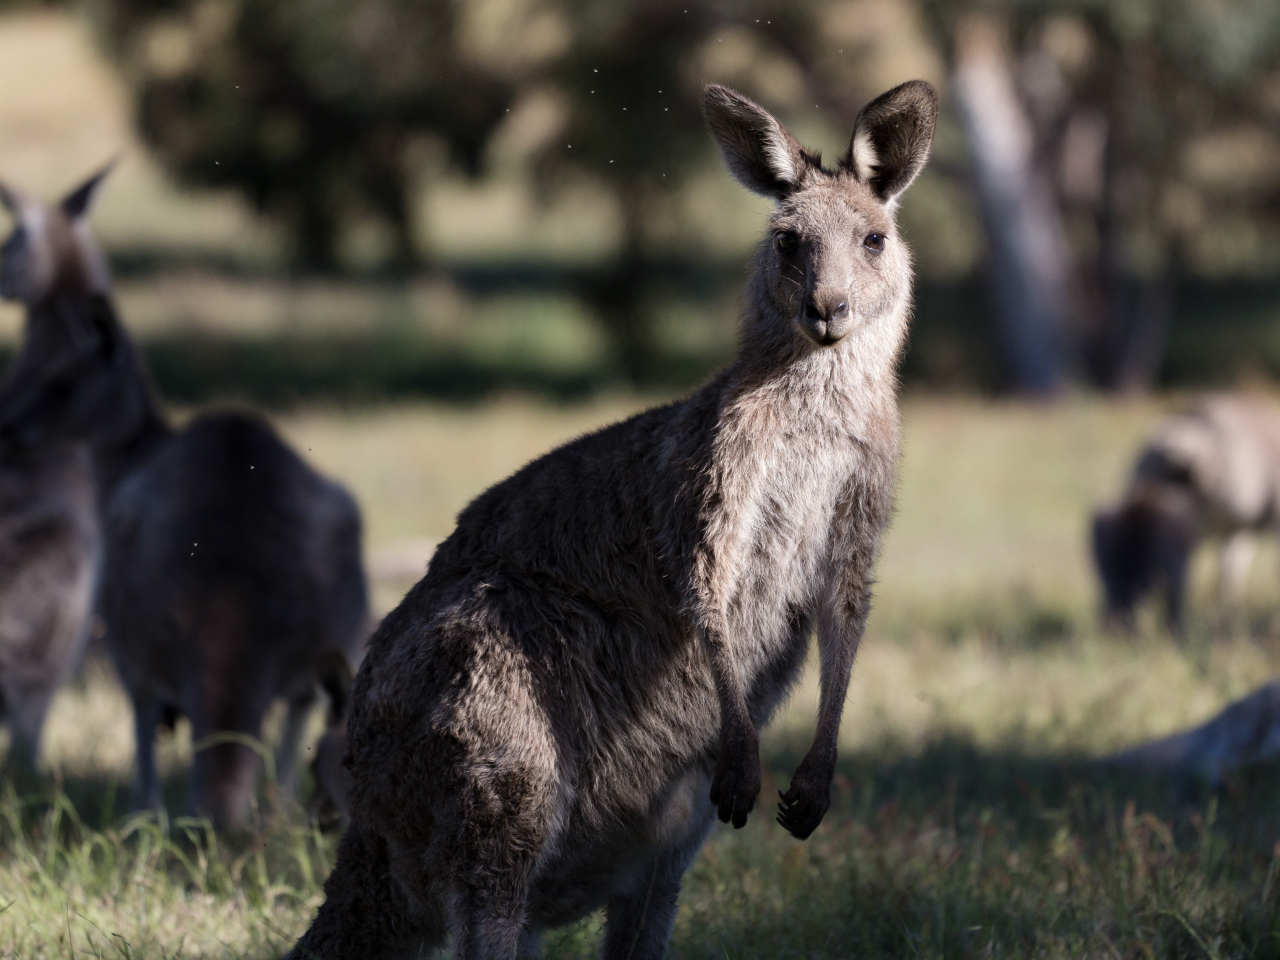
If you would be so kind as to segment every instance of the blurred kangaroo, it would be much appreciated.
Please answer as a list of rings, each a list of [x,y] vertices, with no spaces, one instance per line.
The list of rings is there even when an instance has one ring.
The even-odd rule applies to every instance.
[[[30,772],[37,761],[43,722],[55,690],[78,665],[87,639],[101,544],[91,461],[86,448],[64,442],[0,455],[0,708],[12,731],[10,756],[17,771]],[[71,335],[59,318],[64,293],[105,287],[108,279],[99,262],[83,253],[76,241],[75,224],[85,213],[102,174],[98,174],[50,210],[0,183],[0,199],[14,221],[14,231],[0,253],[0,297],[25,304],[27,335],[63,339]]]
[[[323,827],[345,827],[348,821],[349,808],[347,799],[350,787],[350,775],[343,763],[347,749],[346,726],[352,679],[351,666],[342,654],[331,653],[323,658],[317,667],[317,677],[329,700],[326,721],[326,729],[315,745],[310,767],[314,783],[314,791],[309,804],[310,812]]]
[[[1098,510],[1093,522],[1094,553],[1105,593],[1108,617],[1121,626],[1131,627],[1135,605],[1150,591],[1163,591],[1166,617],[1171,628],[1178,629],[1182,622],[1187,564],[1194,546],[1205,537],[1223,537],[1220,588],[1224,601],[1240,600],[1255,548],[1254,535],[1261,531],[1280,532],[1280,412],[1268,402],[1241,396],[1215,395],[1206,397],[1161,423],[1139,456],[1126,497],[1118,507]]]
[[[418,956],[452,939],[457,957],[535,957],[541,932],[605,907],[607,958],[659,957],[671,933],[682,877],[718,817],[743,827],[762,783],[757,732],[796,683],[815,625],[822,669],[816,737],[783,796],[778,821],[797,838],[809,837],[829,806],[838,730],[853,660],[870,604],[873,564],[893,500],[900,434],[895,370],[910,314],[911,260],[893,219],[899,196],[927,160],[937,108],[933,88],[918,80],[895,88],[863,108],[837,169],[828,170],[764,109],[722,85],[705,88],[704,116],[731,170],[744,186],[777,202],[748,287],[736,360],[688,398],[580,438],[535,461],[469,504],[420,581],[375,633],[354,684],[348,722],[351,818],[318,915],[291,955],[296,958]]]
[[[360,553],[360,516],[347,491],[309,468],[260,417],[232,412],[206,414],[175,432],[160,413],[142,360],[115,312],[105,284],[105,268],[82,211],[64,214],[29,203],[36,213],[24,227],[28,244],[73,245],[86,268],[81,281],[55,289],[50,310],[33,313],[26,340],[0,392],[0,445],[10,450],[35,450],[57,442],[85,442],[94,460],[103,528],[104,562],[99,598],[109,648],[135,709],[138,765],[137,804],[155,807],[162,803],[153,750],[157,726],[185,714],[197,744],[222,732],[196,753],[188,804],[223,828],[243,823],[256,778],[257,754],[234,735],[260,736],[263,716],[276,697],[286,698],[289,710],[277,764],[281,785],[290,786],[303,723],[315,697],[317,662],[328,651],[338,651],[357,664],[367,627],[367,593]]]

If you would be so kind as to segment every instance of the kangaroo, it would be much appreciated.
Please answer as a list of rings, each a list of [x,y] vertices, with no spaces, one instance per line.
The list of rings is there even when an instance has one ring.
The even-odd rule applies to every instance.
[[[350,787],[349,771],[342,765],[347,747],[346,725],[352,678],[351,666],[344,657],[335,651],[324,658],[317,668],[318,681],[328,696],[326,729],[315,745],[310,767],[314,783],[314,789],[309,805],[311,815],[324,828],[334,827],[345,828],[349,811],[347,797]]]
[[[11,450],[31,450],[58,441],[87,443],[95,469],[104,541],[104,569],[98,596],[108,647],[134,706],[137,743],[137,805],[157,807],[162,803],[153,750],[157,726],[182,714],[189,718],[197,748],[187,804],[225,829],[243,824],[255,783],[258,758],[243,736],[260,736],[263,715],[277,696],[288,700],[288,717],[277,763],[281,785],[291,786],[299,738],[315,695],[317,662],[334,649],[356,664],[367,632],[367,591],[360,553],[361,523],[356,503],[342,487],[311,470],[260,417],[238,412],[205,413],[181,430],[172,429],[160,412],[144,365],[100,280],[56,288],[47,311],[33,314],[29,334],[0,393],[0,444]],[[86,263],[104,266],[82,215],[70,219],[71,232]],[[43,224],[58,223],[56,211],[43,210]]]
[[[1255,548],[1254,536],[1261,531],[1280,532],[1280,414],[1271,404],[1241,396],[1210,395],[1161,423],[1138,457],[1129,488],[1121,505],[1096,512],[1093,523],[1094,554],[1105,593],[1108,619],[1125,628],[1131,627],[1135,606],[1148,592],[1163,590],[1166,621],[1176,631],[1182,623],[1187,563],[1193,548],[1205,537],[1223,538],[1220,591],[1224,601],[1240,600]]]
[[[354,683],[347,727],[351,817],[319,912],[291,958],[417,956],[452,940],[459,958],[536,956],[542,931],[606,908],[605,957],[638,959],[660,956],[670,936],[682,878],[717,818],[742,827],[762,784],[757,734],[797,680],[815,624],[821,662],[821,695],[814,741],[783,795],[778,822],[798,839],[808,838],[829,807],[838,729],[853,660],[870,604],[873,562],[892,507],[899,442],[895,370],[910,314],[911,258],[895,227],[896,201],[927,160],[937,110],[933,88],[917,80],[886,92],[859,113],[849,149],[832,171],[759,105],[721,85],[704,89],[704,115],[730,169],[745,187],[778,201],[749,283],[736,359],[686,400],[649,411],[560,447],[479,496],[465,509],[421,580],[375,632]]]
[[[55,691],[79,663],[87,640],[101,544],[91,460],[83,446],[58,443],[0,456],[0,709],[11,730],[11,757],[15,771],[24,776],[35,770],[45,715]],[[69,335],[57,318],[59,291],[101,285],[106,277],[77,244],[74,223],[86,210],[102,174],[97,174],[49,211],[15,190],[0,183],[0,200],[14,220],[14,231],[0,252],[0,297],[25,304],[28,336],[62,338]]]

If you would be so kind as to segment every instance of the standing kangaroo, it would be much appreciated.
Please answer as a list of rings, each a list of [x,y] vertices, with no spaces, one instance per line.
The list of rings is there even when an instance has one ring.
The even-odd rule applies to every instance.
[[[54,693],[79,662],[88,633],[100,548],[100,535],[91,461],[84,447],[59,443],[27,451],[9,451],[0,457],[0,710],[11,728],[11,757],[19,771],[31,771],[37,760],[44,719]],[[0,297],[25,304],[29,337],[67,338],[71,333],[58,318],[62,293],[106,282],[98,262],[80,255],[72,225],[85,212],[99,177],[93,178],[50,211],[0,183],[0,200],[14,220],[14,232],[0,253]]]
[[[195,757],[189,805],[225,828],[243,823],[256,778],[257,756],[242,735],[259,737],[264,714],[277,696],[288,700],[289,711],[277,765],[281,783],[289,786],[306,715],[315,698],[316,667],[333,650],[358,663],[367,623],[367,593],[360,553],[360,520],[357,506],[344,488],[312,471],[260,418],[240,413],[208,413],[177,432],[161,416],[137,349],[115,315],[102,278],[57,288],[47,311],[33,314],[28,336],[0,393],[0,445],[23,451],[59,441],[85,442],[94,460],[105,545],[99,601],[107,629],[106,641],[135,708],[139,804],[156,807],[161,801],[153,749],[157,726],[182,714],[189,718],[196,743],[219,733]],[[71,213],[68,232],[86,262],[105,267],[82,214]],[[37,225],[58,224],[59,213],[44,209]]]
[[[838,169],[829,172],[764,109],[724,86],[707,86],[702,104],[709,127],[738,181],[778,202],[750,282],[737,359],[687,400],[652,410],[565,445],[484,493],[465,509],[421,580],[376,631],[353,687],[348,726],[351,818],[319,913],[292,958],[416,956],[452,939],[459,958],[536,956],[542,931],[606,908],[605,957],[637,960],[661,955],[671,932],[682,876],[718,817],[742,827],[762,784],[757,732],[797,680],[815,623],[822,664],[816,739],[783,796],[779,822],[799,839],[811,835],[828,808],[838,729],[853,660],[869,608],[873,560],[892,505],[899,442],[895,370],[910,311],[910,258],[893,222],[897,199],[926,161],[937,111],[933,88],[919,80],[895,88],[863,108]]]

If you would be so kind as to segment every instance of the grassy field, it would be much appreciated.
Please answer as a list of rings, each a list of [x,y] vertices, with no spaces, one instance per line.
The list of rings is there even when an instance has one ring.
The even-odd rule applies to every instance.
[[[1088,509],[1119,489],[1134,444],[1163,407],[1155,402],[1114,405],[1082,400],[1051,406],[909,399],[900,507],[880,564],[879,603],[854,672],[832,809],[816,836],[800,845],[770,821],[771,803],[811,737],[817,694],[811,675],[765,737],[763,805],[742,832],[720,826],[686,880],[673,957],[1280,956],[1280,799],[1274,768],[1248,772],[1223,796],[1177,795],[1168,783],[1127,778],[1096,763],[1108,751],[1200,720],[1277,673],[1280,656],[1272,615],[1280,608],[1280,570],[1273,550],[1255,568],[1247,610],[1228,615],[1212,602],[1210,550],[1198,562],[1194,626],[1176,642],[1148,625],[1130,640],[1100,635],[1094,628],[1096,598],[1083,541]],[[129,709],[108,670],[92,663],[56,701],[45,749],[50,775],[42,791],[0,798],[0,957],[270,957],[283,952],[317,906],[335,842],[285,807],[251,835],[214,841],[197,822],[161,823],[124,814],[132,752]],[[433,542],[448,532],[453,514],[477,491],[560,440],[627,413],[641,401],[621,397],[567,408],[512,397],[469,408],[428,405],[297,413],[280,420],[284,432],[319,464],[351,485],[364,505],[379,608],[393,604]],[[547,937],[546,957],[588,957],[600,942],[600,917]],[[191,742],[182,724],[162,750],[171,810],[178,811]]]
[[[688,877],[671,955],[682,957],[1280,957],[1280,797],[1273,768],[1246,773],[1221,797],[1176,794],[1167,783],[1126,778],[1097,764],[1109,751],[1198,722],[1277,673],[1280,655],[1280,552],[1269,546],[1256,565],[1245,610],[1224,612],[1212,602],[1212,550],[1197,558],[1194,613],[1186,637],[1173,641],[1147,616],[1134,639],[1100,635],[1085,535],[1090,508],[1119,490],[1135,446],[1166,403],[1073,400],[1052,406],[918,398],[908,400],[900,508],[884,547],[876,608],[854,673],[831,812],[815,837],[800,845],[770,821],[771,803],[811,737],[817,694],[811,674],[764,739],[765,804],[742,832],[719,827]],[[183,192],[168,180],[129,130],[127,98],[78,20],[38,9],[0,17],[0,177],[50,198],[116,152],[124,157],[94,217],[117,271],[120,306],[173,397],[248,396],[279,403],[281,429],[308,457],[355,490],[365,510],[368,553],[379,612],[396,603],[469,498],[552,445],[656,399],[609,393],[616,356],[561,274],[597,264],[617,246],[617,219],[602,198],[582,195],[541,210],[522,182],[438,183],[424,200],[424,245],[445,271],[417,278],[287,276],[281,239],[231,194]],[[95,660],[59,696],[46,730],[44,782],[23,791],[0,785],[0,957],[269,958],[284,952],[314,912],[335,845],[282,797],[250,835],[214,839],[199,822],[130,817],[126,798],[133,753],[130,710],[109,669]],[[675,381],[723,355],[732,342],[732,301],[716,293],[663,310]],[[765,211],[719,173],[688,200],[703,206],[701,248],[735,270]],[[945,317],[951,336],[921,347],[919,362],[944,381],[957,342],[979,335],[956,320],[954,290],[921,288],[921,313]],[[192,746],[184,724],[161,748],[170,811],[179,811]],[[383,394],[462,395],[516,384],[572,403],[501,393],[463,405],[373,403]],[[547,957],[588,957],[600,942],[600,917],[547,937]],[[297,406],[326,390],[369,399],[371,406]],[[1235,342],[1218,326],[1204,326],[1206,340],[1181,355],[1211,354]],[[21,313],[0,304],[0,352],[17,340]],[[1257,329],[1270,331],[1275,309],[1266,307]]]

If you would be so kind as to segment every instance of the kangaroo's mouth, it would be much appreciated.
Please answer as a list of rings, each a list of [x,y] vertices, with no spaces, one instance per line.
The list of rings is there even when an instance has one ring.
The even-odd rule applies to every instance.
[[[830,347],[840,342],[852,328],[852,324],[847,321],[838,323],[817,317],[808,316],[803,313],[797,318],[797,325],[815,345],[822,347]]]

